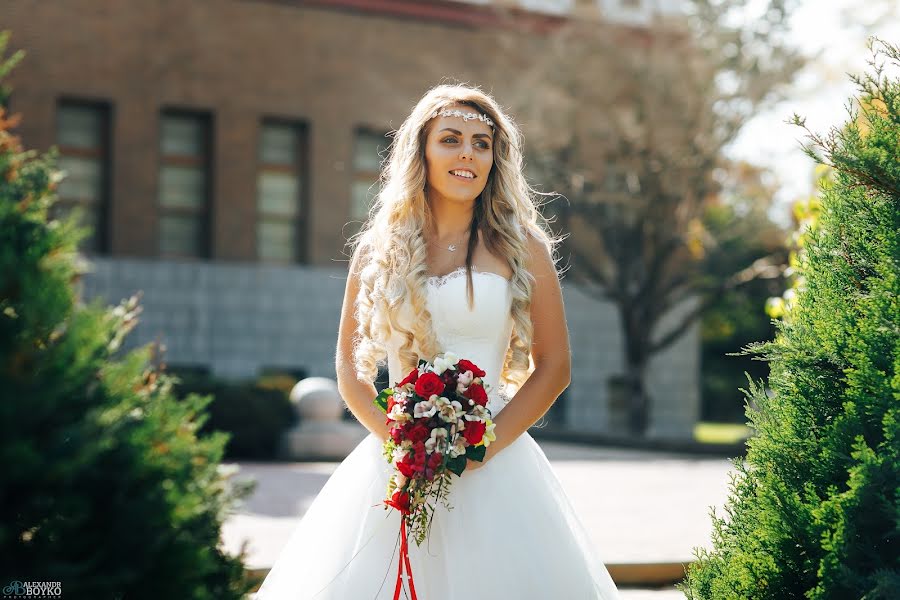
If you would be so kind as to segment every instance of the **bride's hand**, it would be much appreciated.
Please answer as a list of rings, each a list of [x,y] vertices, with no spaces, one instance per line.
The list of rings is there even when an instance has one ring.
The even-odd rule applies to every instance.
[[[479,469],[485,465],[487,461],[487,456],[484,461],[478,461],[470,459],[467,460],[466,471],[475,470]]]

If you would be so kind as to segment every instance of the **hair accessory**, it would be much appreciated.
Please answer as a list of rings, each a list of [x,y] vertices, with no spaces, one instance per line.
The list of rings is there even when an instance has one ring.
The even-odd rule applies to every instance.
[[[437,110],[432,114],[431,118],[434,118],[438,116],[453,116],[462,117],[466,121],[477,119],[482,121],[493,129],[494,127],[494,123],[489,117],[483,114],[479,114],[472,112],[467,112],[457,109],[449,109],[443,108],[438,110]]]

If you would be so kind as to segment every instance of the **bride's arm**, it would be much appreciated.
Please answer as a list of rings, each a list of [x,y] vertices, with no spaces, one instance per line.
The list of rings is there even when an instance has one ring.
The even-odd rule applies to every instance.
[[[360,287],[359,274],[360,257],[362,244],[356,250],[350,264],[339,328],[336,356],[336,372],[339,392],[350,410],[361,424],[383,441],[389,437],[388,428],[385,415],[372,403],[378,393],[372,382],[357,379],[353,358],[353,338],[358,323],[355,317],[355,300]]]
[[[570,383],[571,371],[570,347],[560,284],[549,249],[542,241],[529,236],[530,260],[529,270],[535,278],[530,313],[533,329],[531,352],[535,368],[514,397],[494,419],[496,440],[488,448],[487,455],[494,455],[513,442],[543,416]]]

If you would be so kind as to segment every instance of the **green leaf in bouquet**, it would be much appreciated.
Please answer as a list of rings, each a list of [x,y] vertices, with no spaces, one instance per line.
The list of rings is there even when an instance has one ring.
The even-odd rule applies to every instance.
[[[397,446],[393,439],[389,438],[383,445],[382,452],[383,452],[383,456],[388,463],[392,462],[393,454]]]
[[[479,446],[471,446],[467,447],[466,452],[466,456],[467,458],[481,462],[483,462],[486,451],[486,446],[483,445]]]
[[[387,407],[388,399],[393,393],[393,388],[386,388],[374,399],[374,403],[382,412],[387,413]]]
[[[456,457],[448,459],[446,464],[448,469],[453,473],[460,477],[465,468],[467,463],[467,459],[465,455],[460,455]]]

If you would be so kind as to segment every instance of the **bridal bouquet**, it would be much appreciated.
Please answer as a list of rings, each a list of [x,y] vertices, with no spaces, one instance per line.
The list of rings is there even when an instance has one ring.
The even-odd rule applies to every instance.
[[[486,449],[496,438],[490,410],[486,408],[489,388],[483,381],[485,372],[469,360],[459,358],[451,352],[447,352],[430,362],[423,360],[402,381],[380,393],[374,402],[387,416],[391,438],[384,443],[383,452],[385,457],[396,469],[388,484],[386,508],[393,508],[401,512],[401,557],[395,599],[399,594],[403,567],[409,574],[407,528],[419,546],[426,539],[437,501],[452,509],[448,502],[451,474],[461,476],[469,459],[483,461]]]

